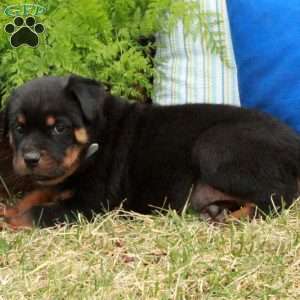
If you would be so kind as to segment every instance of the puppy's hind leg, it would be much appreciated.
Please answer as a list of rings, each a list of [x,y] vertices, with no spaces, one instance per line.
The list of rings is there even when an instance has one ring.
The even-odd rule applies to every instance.
[[[198,182],[195,186],[191,195],[190,201],[193,209],[199,212],[200,217],[208,221],[217,222],[224,222],[229,219],[235,219],[252,218],[255,213],[255,205],[250,202],[244,201],[238,198],[231,195],[226,194],[221,191],[214,188],[206,184]]]
[[[297,195],[297,172],[299,161],[297,153],[299,152],[297,144],[294,140],[294,136],[281,137],[289,133],[279,131],[273,131],[261,121],[258,131],[256,125],[251,122],[242,122],[234,123],[222,124],[209,129],[200,135],[193,149],[193,164],[198,170],[197,178],[200,182],[205,183],[210,187],[225,194],[220,199],[214,190],[214,197],[210,196],[210,201],[221,199],[226,201],[229,194],[229,199],[238,199],[238,203],[240,207],[245,207],[248,202],[255,204],[262,213],[264,215],[269,213],[278,212],[283,208],[291,205]],[[203,186],[201,191],[204,192]]]

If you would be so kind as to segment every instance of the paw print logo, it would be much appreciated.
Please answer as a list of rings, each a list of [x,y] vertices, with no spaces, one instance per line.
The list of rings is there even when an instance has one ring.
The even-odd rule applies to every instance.
[[[37,23],[34,17],[30,16],[26,18],[25,23],[23,18],[19,16],[14,19],[14,24],[12,23],[7,24],[4,29],[7,33],[11,35],[10,38],[10,42],[12,46],[16,48],[22,45],[27,45],[31,47],[37,47],[39,43],[39,34],[43,33],[44,31],[44,26],[40,23],[35,24]]]

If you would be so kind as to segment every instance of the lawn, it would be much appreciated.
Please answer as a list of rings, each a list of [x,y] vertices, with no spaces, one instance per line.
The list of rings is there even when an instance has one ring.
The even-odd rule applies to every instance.
[[[170,210],[166,214],[144,215],[122,212],[111,212],[104,216],[100,216],[92,223],[88,223],[83,220],[73,226],[48,229],[36,229],[20,232],[4,231],[0,232],[0,299],[138,299],[300,299],[300,221],[299,202],[293,208],[284,211],[281,215],[263,220],[246,221],[217,226],[200,221],[194,214],[185,213],[182,217]]]

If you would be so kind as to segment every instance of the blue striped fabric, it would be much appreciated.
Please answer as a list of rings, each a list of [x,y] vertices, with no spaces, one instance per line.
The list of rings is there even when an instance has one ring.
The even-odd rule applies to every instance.
[[[233,67],[229,68],[224,65],[218,56],[212,54],[206,48],[201,38],[200,27],[199,30],[199,35],[188,35],[184,33],[183,25],[181,21],[178,22],[176,28],[169,34],[162,32],[157,35],[158,48],[156,55],[156,69],[158,74],[155,79],[154,84],[154,102],[165,105],[191,103],[208,103],[240,105],[237,78],[237,72],[234,59],[226,5],[226,0],[196,0],[205,10],[220,13],[224,21],[221,30],[225,32],[229,58]]]

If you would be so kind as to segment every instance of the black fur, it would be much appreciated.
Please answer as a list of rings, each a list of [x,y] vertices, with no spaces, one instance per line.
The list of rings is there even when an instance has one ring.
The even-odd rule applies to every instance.
[[[122,202],[125,209],[148,213],[157,207],[171,207],[180,211],[185,204],[192,185],[203,183],[225,193],[253,203],[266,212],[271,208],[271,195],[277,207],[281,207],[283,198],[288,206],[292,203],[298,191],[297,181],[299,176],[300,156],[300,138],[293,130],[276,120],[260,112],[229,106],[218,105],[196,104],[169,107],[131,103],[105,93],[104,88],[96,82],[78,77],[45,77],[28,83],[18,89],[8,105],[9,127],[14,137],[15,146],[18,151],[28,140],[35,148],[44,149],[54,155],[58,161],[63,157],[67,148],[76,143],[71,130],[61,136],[52,136],[43,125],[45,114],[50,113],[65,120],[70,128],[86,128],[89,138],[89,143],[85,145],[80,156],[80,167],[70,176],[53,188],[61,190],[72,190],[74,194],[72,199],[55,203],[51,206],[36,206],[31,210],[36,222],[39,218],[42,225],[48,226],[65,219],[73,220],[74,213],[81,212],[89,219],[96,213],[119,206]],[[19,112],[26,116],[27,122],[21,137],[16,131],[16,116]],[[90,157],[85,159],[86,148],[93,142],[99,143],[99,151]],[[55,177],[56,173],[51,171],[51,177]]]

